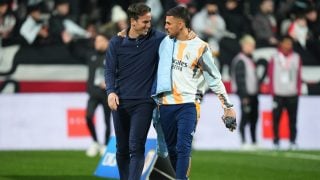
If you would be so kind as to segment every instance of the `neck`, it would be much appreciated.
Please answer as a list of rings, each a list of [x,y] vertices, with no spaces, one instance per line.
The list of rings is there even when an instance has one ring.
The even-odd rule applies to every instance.
[[[130,28],[128,34],[129,37],[132,38],[136,38],[140,36],[133,28]]]
[[[187,28],[183,28],[179,33],[176,38],[178,40],[185,41],[183,40],[188,40],[188,38],[189,32]]]

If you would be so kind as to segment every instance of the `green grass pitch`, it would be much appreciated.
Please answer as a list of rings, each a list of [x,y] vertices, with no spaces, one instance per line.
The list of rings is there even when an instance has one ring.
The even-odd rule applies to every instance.
[[[320,180],[320,151],[281,151],[279,152],[271,151],[193,151],[192,158],[191,180],[282,180]],[[86,157],[84,151],[0,151],[0,180],[21,179],[39,180],[54,179],[101,179],[93,176],[93,173],[99,161],[100,157],[92,158]]]

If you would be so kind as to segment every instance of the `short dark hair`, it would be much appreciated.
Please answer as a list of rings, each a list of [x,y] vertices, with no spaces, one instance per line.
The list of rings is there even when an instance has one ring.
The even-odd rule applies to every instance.
[[[166,16],[171,16],[182,19],[184,21],[187,28],[190,28],[190,24],[191,18],[189,13],[187,9],[188,8],[186,8],[182,6],[177,6],[173,8],[172,8],[167,11]]]
[[[280,42],[284,42],[286,40],[290,40],[292,44],[293,42],[294,44],[294,40],[291,36],[287,35],[283,35],[285,36],[281,36],[279,39]]]
[[[141,16],[145,15],[147,13],[151,12],[151,8],[145,4],[140,2],[141,3],[134,3],[129,6],[127,12],[129,23],[131,18],[132,18],[136,20]]]

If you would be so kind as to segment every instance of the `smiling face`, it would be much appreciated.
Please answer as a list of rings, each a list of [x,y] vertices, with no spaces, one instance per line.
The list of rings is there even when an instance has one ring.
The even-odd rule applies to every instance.
[[[137,16],[139,17],[137,19],[131,18],[131,28],[134,30],[136,34],[141,35],[147,35],[151,27],[151,13],[149,12],[141,16]]]
[[[183,26],[183,21],[180,19],[173,16],[166,16],[165,27],[165,31],[166,29],[167,33],[170,37],[171,38],[176,38],[181,31],[181,30]]]

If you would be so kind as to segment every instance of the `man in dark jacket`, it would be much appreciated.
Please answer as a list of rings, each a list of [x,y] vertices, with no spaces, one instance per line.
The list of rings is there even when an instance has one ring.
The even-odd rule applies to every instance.
[[[252,57],[252,53],[255,48],[255,41],[252,36],[246,35],[240,41],[240,43],[242,50],[233,60],[232,65],[232,85],[233,91],[237,93],[240,99],[241,107],[241,117],[239,130],[241,135],[241,140],[244,149],[251,149],[256,147],[256,125],[258,118],[258,92],[259,88],[258,84],[259,84],[256,72],[256,66],[254,61]],[[251,136],[252,146],[246,145],[245,134],[245,128],[246,124],[250,124],[250,128]]]
[[[95,38],[95,52],[89,56],[88,62],[89,70],[89,76],[87,84],[87,91],[89,95],[89,100],[88,100],[86,116],[87,125],[91,134],[93,141],[92,145],[87,149],[86,154],[87,156],[92,157],[96,156],[99,152],[101,156],[103,155],[107,147],[109,141],[110,131],[110,117],[111,113],[110,109],[106,103],[106,99],[107,97],[105,93],[105,88],[106,86],[104,80],[105,53],[108,47],[109,43],[108,39],[105,35],[101,34]],[[106,127],[105,136],[105,140],[103,144],[104,145],[100,145],[97,138],[95,127],[93,120],[93,117],[95,110],[100,103],[103,106],[104,116]]]
[[[144,160],[145,144],[152,117],[152,113],[155,105],[151,97],[151,90],[154,79],[158,61],[158,50],[160,43],[165,36],[165,33],[160,32],[151,28],[151,9],[143,3],[131,4],[128,10],[128,18],[130,22],[130,27],[127,31],[127,37],[114,36],[110,41],[110,45],[106,55],[106,71],[105,75],[106,81],[109,107],[113,110],[113,119],[116,137],[117,151],[116,156],[120,177],[122,179],[138,180],[141,176],[144,164]]]

